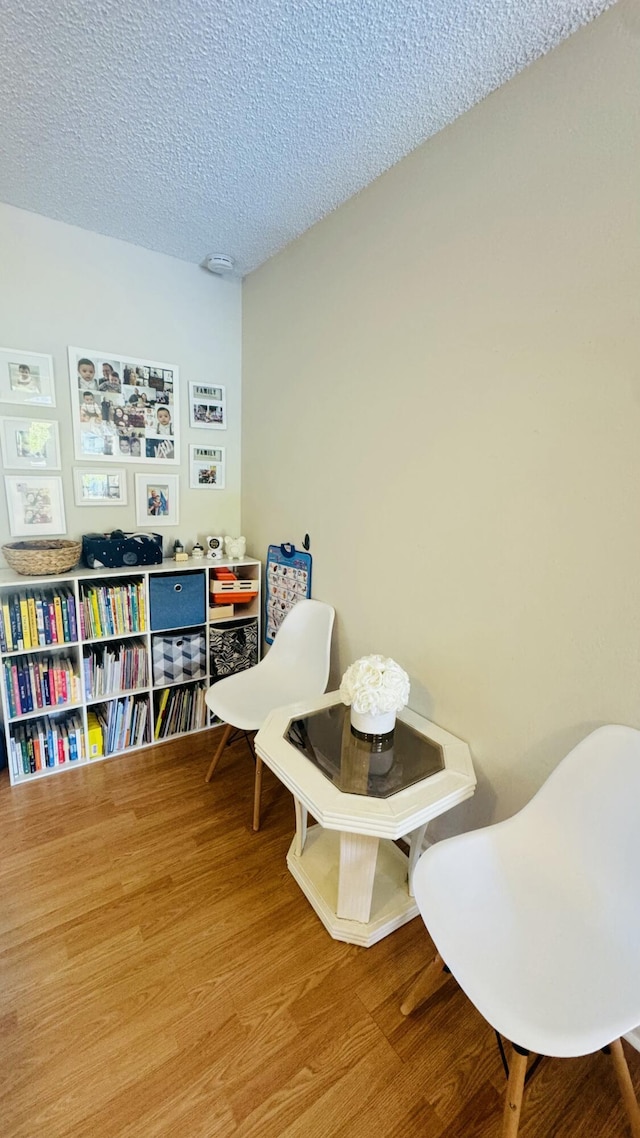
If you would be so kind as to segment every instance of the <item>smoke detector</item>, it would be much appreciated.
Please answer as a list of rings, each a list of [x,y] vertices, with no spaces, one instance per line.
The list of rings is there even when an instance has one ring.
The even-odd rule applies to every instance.
[[[233,272],[234,268],[234,260],[231,256],[224,254],[218,254],[214,253],[207,256],[204,261],[204,267],[209,271],[217,275],[227,275]]]

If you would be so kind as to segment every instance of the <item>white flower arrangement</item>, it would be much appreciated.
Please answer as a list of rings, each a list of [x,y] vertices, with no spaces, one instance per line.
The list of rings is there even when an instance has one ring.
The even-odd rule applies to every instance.
[[[354,711],[360,714],[379,715],[401,710],[408,702],[410,687],[408,674],[393,660],[379,655],[368,655],[357,660],[349,666],[343,676],[339,692],[342,702],[351,706]]]

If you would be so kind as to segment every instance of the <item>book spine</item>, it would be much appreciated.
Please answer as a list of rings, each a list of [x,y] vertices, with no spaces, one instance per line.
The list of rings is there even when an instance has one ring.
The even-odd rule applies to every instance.
[[[53,599],[48,601],[48,608],[51,637],[51,644],[57,644],[58,642],[55,607]]]
[[[31,645],[33,647],[37,647],[39,643],[35,598],[30,593],[27,598],[27,602],[29,621],[29,626]]]
[[[18,681],[17,666],[16,662],[5,661],[5,667],[7,670],[7,683],[6,687],[10,713],[11,716],[18,716],[20,709],[20,697]]]
[[[70,627],[68,616],[67,599],[66,594],[64,594],[60,597],[60,601],[62,620],[64,639],[67,644],[71,640]]]
[[[26,593],[19,593],[19,607],[21,630],[22,647],[27,650],[32,647],[31,642],[29,622],[29,614]]]
[[[62,619],[61,602],[60,596],[56,593],[54,596],[54,611],[56,628],[57,640],[58,643],[63,643],[65,638],[64,635],[64,628]]]
[[[35,700],[37,708],[42,708],[43,704],[42,685],[42,673],[40,660],[36,659],[33,661],[34,681],[34,688]]]
[[[32,735],[34,752],[35,766],[36,771],[42,770],[42,759],[40,737],[39,731],[37,725],[33,724],[32,727]]]
[[[35,754],[32,733],[28,730],[25,734],[27,746],[27,754],[29,773],[35,773],[36,769],[35,760]]]
[[[49,755],[49,764],[51,767],[55,767],[58,761],[57,742],[52,722],[48,717],[47,719],[47,732]]]
[[[52,706],[51,677],[51,658],[45,658],[42,663],[42,681],[45,706]]]
[[[5,620],[5,611],[4,601],[0,603],[0,651],[5,652],[10,650],[7,637],[8,637],[10,631]]]
[[[75,598],[73,592],[70,588],[67,595],[69,624],[70,628],[71,640],[76,641],[78,640],[78,635]]]

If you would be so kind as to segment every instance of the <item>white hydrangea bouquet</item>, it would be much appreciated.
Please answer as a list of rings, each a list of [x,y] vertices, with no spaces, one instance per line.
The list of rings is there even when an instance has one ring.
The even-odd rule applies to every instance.
[[[365,732],[378,730],[382,732],[392,730],[395,723],[396,713],[408,703],[410,687],[408,674],[393,660],[379,655],[368,655],[357,660],[349,666],[343,676],[339,692],[342,702],[351,706],[351,720],[354,727]]]

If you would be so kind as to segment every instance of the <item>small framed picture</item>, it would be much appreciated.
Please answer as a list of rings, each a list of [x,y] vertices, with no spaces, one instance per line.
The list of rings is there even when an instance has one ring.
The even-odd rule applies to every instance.
[[[225,448],[215,447],[203,447],[195,445],[190,445],[190,487],[201,489],[225,489]]]
[[[127,504],[127,490],[126,471],[122,469],[100,470],[74,467],[74,479],[75,501],[77,506],[123,506]]]
[[[26,474],[17,476],[5,476],[5,485],[8,507],[10,530],[13,536],[65,535],[66,531],[62,479],[58,476]]]
[[[52,356],[35,353],[21,349],[0,348],[0,402],[23,404],[35,404],[55,406],[55,388]]]
[[[190,426],[197,428],[225,430],[227,426],[226,415],[226,408],[225,387],[221,386],[189,383]]]
[[[136,501],[136,524],[140,526],[153,527],[160,525],[176,525],[179,520],[179,476],[162,473],[155,476],[145,473],[135,475]]]
[[[4,467],[8,468],[60,470],[60,449],[58,423],[50,420],[38,420],[29,418],[7,417],[0,420],[0,442]]]

